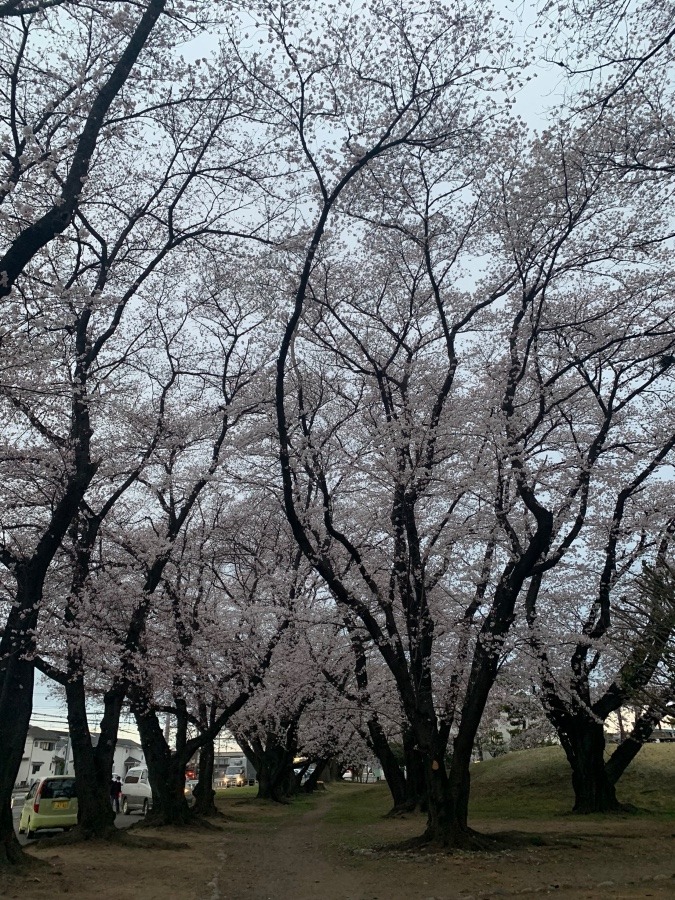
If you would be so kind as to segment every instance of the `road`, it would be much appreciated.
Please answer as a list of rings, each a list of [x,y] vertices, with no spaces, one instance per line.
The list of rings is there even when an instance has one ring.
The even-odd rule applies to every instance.
[[[44,837],[53,836],[57,834],[62,833],[62,829],[46,830],[39,832],[36,838],[30,840],[24,835],[18,835],[18,825],[22,809],[22,804],[17,804],[12,809],[15,831],[18,837],[19,842],[23,846],[36,843]],[[118,828],[125,828],[130,826],[140,818],[140,814],[124,815],[120,813],[115,817],[115,826]]]

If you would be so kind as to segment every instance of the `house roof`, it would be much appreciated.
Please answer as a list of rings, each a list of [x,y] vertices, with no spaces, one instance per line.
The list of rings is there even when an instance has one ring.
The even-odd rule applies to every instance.
[[[123,747],[128,749],[132,749],[141,750],[142,748],[140,744],[136,742],[129,739],[118,739],[116,745],[118,747]]]
[[[28,729],[28,738],[32,740],[49,741],[58,742],[69,738],[69,731],[61,731],[44,729],[38,726],[30,725]],[[116,747],[124,749],[128,751],[142,751],[142,746],[131,739],[121,738],[116,741]],[[100,733],[91,733],[92,746],[97,746]]]
[[[48,730],[37,726],[29,725],[28,732],[28,737],[34,739],[48,741],[57,741],[64,737],[68,737],[68,732]]]
[[[123,748],[129,750],[134,750],[141,751],[142,749],[141,745],[129,739],[121,738],[116,740],[116,748]],[[97,746],[100,734],[96,733],[91,733],[92,746]]]

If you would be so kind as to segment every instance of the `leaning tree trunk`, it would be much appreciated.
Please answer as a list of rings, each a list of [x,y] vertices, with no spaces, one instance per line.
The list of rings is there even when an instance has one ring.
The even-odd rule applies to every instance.
[[[662,702],[655,702],[636,719],[632,732],[618,745],[604,766],[611,785],[615,785],[650,736],[663,715],[664,710]]]
[[[312,793],[318,789],[320,784],[323,789],[324,785],[322,776],[328,765],[330,759],[324,758],[316,762],[314,770],[309,775],[301,788],[304,793]]]
[[[371,746],[380,763],[393,800],[393,812],[403,809],[406,804],[406,778],[390,746],[383,729],[376,717],[368,721]]]
[[[215,804],[215,792],[213,788],[214,761],[215,757],[214,743],[211,739],[201,747],[199,757],[199,777],[198,782],[193,792],[196,800],[193,812],[197,816],[212,817],[221,815]]]

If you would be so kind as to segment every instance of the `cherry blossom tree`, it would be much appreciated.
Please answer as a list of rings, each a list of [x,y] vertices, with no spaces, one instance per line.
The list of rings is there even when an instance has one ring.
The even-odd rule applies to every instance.
[[[394,813],[413,811],[419,805],[426,810],[424,778],[405,717],[400,710],[400,699],[388,669],[382,663],[381,657],[373,647],[367,631],[362,627],[348,609],[343,609],[337,604],[333,626],[334,636],[321,654],[312,648],[312,658],[334,695],[333,706],[338,709],[341,717],[350,722],[360,738],[359,742],[367,752],[361,752],[360,759],[370,756],[379,761],[392,796]],[[397,753],[396,748],[403,748],[403,755]]]
[[[594,20],[609,30],[571,111],[534,137],[508,111],[522,71],[506,24],[487,4],[361,4],[357,11],[300,0],[255,0],[243,12],[215,13],[221,43],[210,58],[186,64],[172,44],[201,30],[211,13],[209,4],[0,0],[3,58],[0,68],[0,293],[2,297],[0,560],[13,581],[0,597],[8,617],[0,639],[0,833],[5,859],[19,859],[8,803],[29,721],[34,665],[66,686],[84,832],[104,835],[112,823],[106,789],[122,705],[131,704],[148,760],[156,823],[185,823],[184,765],[200,750],[208,774],[215,735],[231,720],[277,799],[295,789],[292,763],[297,752],[318,761],[368,747],[381,759],[396,807],[427,805],[426,841],[465,848],[486,845],[467,825],[471,757],[499,671],[525,634],[546,704],[572,765],[580,808],[613,805],[611,788],[670,690],[671,598],[667,570],[672,514],[663,496],[675,438],[670,408],[675,337],[670,321],[671,157],[668,68],[672,31],[655,2],[627,11],[632,31],[623,47],[610,0]],[[633,695],[646,701],[633,741],[603,769],[600,744],[604,717]],[[85,710],[90,695],[104,699],[101,738],[93,749]],[[213,813],[213,792],[203,776],[197,809]],[[631,579],[642,560],[658,564],[639,589]],[[177,723],[172,747],[159,722],[166,713]],[[407,777],[392,746],[401,740]]]
[[[551,47],[551,59],[584,88],[582,102],[608,110],[622,101],[624,92],[630,94],[637,85],[652,79],[657,72],[668,68],[672,61],[675,18],[672,7],[657,0],[638,2],[618,0],[605,0],[601,3],[585,0],[568,6],[546,1],[539,8],[540,24]]]
[[[669,351],[672,339],[658,289],[631,332],[612,316],[631,305],[650,279],[642,270],[640,238],[663,232],[663,220],[648,222],[622,214],[627,205],[637,209],[653,186],[617,179],[611,165],[588,165],[586,132],[561,129],[527,144],[514,129],[512,151],[494,161],[494,180],[472,176],[467,152],[463,169],[453,166],[454,186],[443,155],[373,171],[371,193],[352,201],[348,212],[373,228],[362,238],[372,252],[383,224],[405,240],[375,266],[358,258],[359,282],[350,281],[330,250],[309,250],[280,356],[277,396],[285,502],[297,541],[338,600],[358,617],[392,672],[417,746],[425,759],[429,822],[426,838],[446,844],[480,844],[467,827],[469,768],[473,744],[524,583],[561,562],[586,521],[590,472],[600,459],[614,415],[594,435],[578,436],[574,452],[566,436],[565,403],[596,403],[592,378],[573,383],[560,347],[580,345],[593,320],[605,333],[603,343],[588,346],[590,367],[600,366],[604,346],[629,357],[638,337],[647,341],[634,360],[636,373]],[[502,265],[487,267],[488,277],[468,292],[452,291],[449,279],[489,249]],[[294,486],[305,481],[316,485],[318,501],[310,516],[297,511]],[[454,643],[451,666],[440,674],[435,643]],[[456,560],[460,545],[471,564],[466,585],[459,581]],[[566,289],[594,298],[587,308],[564,303]],[[451,772],[444,771],[445,747],[455,726]],[[358,520],[350,511],[350,497],[369,498]],[[627,283],[614,293],[600,284],[614,277]],[[291,418],[286,413],[288,384],[295,390]],[[658,366],[644,381],[645,391],[658,379]],[[452,599],[466,598],[455,613]],[[538,355],[546,344],[546,364]]]
[[[127,691],[123,660],[110,661],[110,647],[100,646],[100,639],[111,641],[116,651],[124,652],[134,613],[119,602],[108,572],[125,566],[117,551],[108,558],[102,551],[111,549],[105,520],[121,515],[117,523],[134,521],[132,506],[146,503],[139,480],[149,477],[145,470],[157,466],[157,457],[166,451],[180,455],[177,434],[194,447],[204,436],[204,423],[190,436],[184,418],[179,413],[188,397],[208,393],[203,383],[210,368],[212,383],[228,377],[223,370],[213,372],[213,365],[222,366],[222,352],[232,354],[237,339],[221,321],[218,341],[205,352],[191,354],[190,365],[197,373],[197,391],[185,385],[195,378],[184,366],[183,356],[197,335],[197,319],[202,320],[202,347],[207,347],[212,321],[202,298],[197,317],[191,317],[194,300],[177,303],[175,296],[165,309],[165,300],[156,300],[155,309],[144,312],[137,327],[129,329],[135,352],[104,366],[106,392],[115,399],[112,408],[113,422],[99,423],[101,465],[66,542],[63,569],[71,571],[69,588],[50,591],[53,598],[69,597],[64,611],[52,599],[43,614],[62,628],[64,633],[53,635],[36,662],[45,674],[64,685],[78,781],[80,827],[84,834],[100,836],[113,827],[108,792],[119,718]],[[101,691],[104,711],[98,743],[93,747],[87,721],[87,669],[100,670],[96,659],[106,659],[104,679],[113,671],[112,681]],[[239,329],[246,314],[233,305],[229,312]],[[130,489],[133,493],[120,512],[119,503]],[[200,408],[205,421],[210,414],[208,403]],[[100,617],[107,604],[107,620]],[[104,440],[114,440],[115,446],[105,445]],[[232,379],[231,390],[236,394],[236,383]],[[88,645],[95,635],[94,648]]]
[[[639,476],[623,486],[618,495],[603,551],[604,566],[580,560],[572,573],[563,568],[556,578],[565,578],[565,591],[545,579],[533,581],[526,602],[533,651],[539,667],[542,702],[551,723],[555,727],[571,767],[575,800],[574,811],[580,813],[608,812],[625,810],[616,795],[616,784],[666,711],[673,692],[673,653],[675,621],[670,570],[665,560],[672,531],[672,518],[662,536],[648,530],[644,521],[631,527],[627,510],[637,499]],[[632,728],[606,761],[604,725],[608,717],[630,703],[640,707]],[[642,582],[630,577],[636,563],[653,551],[656,542],[657,569],[646,569]],[[598,582],[595,596],[589,597],[584,584],[596,578]],[[588,547],[580,555],[592,558],[600,549]],[[573,597],[586,600],[586,609],[570,604]],[[555,614],[557,627],[543,624]],[[553,637],[564,624],[567,632],[557,639]],[[640,506],[647,500],[644,490],[640,492]],[[569,605],[572,616],[561,613]]]
[[[179,17],[164,17],[166,2],[151,2],[140,13],[133,4],[37,4],[4,4],[3,13],[23,13],[6,20],[3,30],[2,110],[3,174],[0,220],[2,235],[2,294],[6,296],[3,324],[4,391],[8,436],[5,465],[12,470],[3,518],[3,562],[17,584],[0,645],[3,684],[0,735],[3,765],[0,772],[3,858],[19,859],[8,805],[30,712],[34,635],[46,573],[101,462],[91,450],[102,373],[115,371],[112,350],[125,309],[168,252],[186,239],[195,222],[177,221],[176,215],[200,166],[193,161],[180,189],[175,176],[188,160],[178,118],[165,131],[164,151],[178,137],[173,156],[165,154],[155,180],[160,152],[144,171],[134,155],[150,108],[154,116],[194,94],[194,87],[161,96],[167,84],[183,79],[185,67],[172,61],[167,48],[184,26]],[[154,96],[146,96],[145,120],[139,103],[154,67]],[[56,373],[48,391],[40,385],[45,370]],[[129,245],[138,238],[142,255],[129,256]],[[164,207],[164,236],[156,218],[157,207]],[[135,177],[139,180],[133,192],[128,187]],[[142,183],[154,184],[149,190],[137,188]]]
[[[255,194],[253,172],[264,156],[250,154],[250,135],[237,142],[231,123],[242,111],[235,103],[236,70],[221,53],[217,63],[188,66],[170,50],[177,34],[190,35],[200,24],[171,9],[154,31],[166,4],[150,4],[138,23],[134,4],[74,4],[20,19],[3,35],[8,58],[2,116],[7,135],[1,217],[7,278],[3,342],[8,433],[6,467],[12,467],[3,526],[3,561],[18,582],[2,638],[3,678],[20,677],[23,689],[3,692],[8,709],[0,733],[16,750],[3,755],[3,819],[12,857],[18,858],[7,805],[30,709],[34,634],[45,575],[70,527],[79,546],[80,584],[86,580],[86,561],[106,514],[137,478],[157,432],[124,471],[116,470],[110,487],[110,468],[100,466],[110,453],[117,397],[139,393],[142,378],[153,370],[138,358],[156,338],[163,343],[161,317],[142,311],[148,299],[192,291],[199,266],[189,250],[199,241],[205,264],[208,240],[266,239],[256,233],[264,220],[245,221],[237,215]],[[104,783],[111,758],[122,694],[107,695],[113,705],[105,759],[95,768],[99,784],[98,821],[104,821]],[[91,755],[82,691],[74,729]],[[83,499],[99,470],[103,490],[89,506]],[[45,369],[60,373],[46,391],[39,385]],[[42,67],[49,62],[60,77],[44,80]],[[80,760],[81,779],[92,785],[91,770]],[[169,373],[164,388],[174,385],[177,372]],[[163,414],[154,408],[151,419],[161,424]],[[73,657],[70,675],[83,669]],[[128,77],[136,59],[141,59],[131,82]],[[159,375],[157,400],[161,406],[162,379]],[[50,38],[49,57],[44,56],[44,40]]]
[[[77,209],[102,130],[111,111],[165,9],[167,0],[152,0],[138,20],[127,19],[129,8],[123,3],[98,17],[74,6],[63,9],[28,9],[36,14],[13,21],[3,33],[5,56],[3,121],[6,145],[3,154],[7,171],[2,191],[3,207],[12,206],[6,223],[12,228],[0,259],[0,293],[5,297],[40,250],[67,229]],[[45,79],[41,59],[45,49],[39,33],[45,31],[53,40],[61,37],[63,58],[70,66],[60,66],[62,78]],[[120,54],[118,40],[128,31],[126,44]],[[22,5],[13,3],[4,12],[16,13]],[[78,57],[83,46],[92,50],[84,59]],[[57,46],[49,47],[57,55]]]
[[[132,562],[126,576],[134,601],[118,651],[117,667],[111,690],[119,697],[129,696],[138,723],[149,766],[155,800],[153,814],[157,820],[186,817],[183,789],[185,765],[208,736],[212,739],[228,717],[219,710],[220,719],[208,725],[201,736],[187,743],[187,707],[179,718],[181,740],[175,754],[170,754],[158,723],[154,687],[157,663],[172,663],[180,670],[194,654],[194,633],[186,624],[189,620],[207,636],[212,630],[178,614],[184,585],[192,592],[184,563],[174,577],[170,577],[177,544],[184,556],[206,526],[196,515],[202,496],[216,477],[225,477],[221,467],[225,452],[232,460],[246,445],[245,432],[259,405],[255,375],[262,361],[251,336],[259,324],[262,311],[255,300],[248,303],[233,285],[215,292],[194,311],[191,297],[182,317],[171,301],[165,327],[167,373],[165,377],[180,387],[163,403],[161,440],[157,440],[138,483],[141,494],[131,501],[140,508],[130,521],[119,520],[112,536]],[[177,673],[164,687],[174,698],[173,707],[180,714],[181,694],[180,677]],[[167,616],[174,626],[161,625],[160,634],[166,645],[159,650],[153,622],[164,622]],[[242,689],[230,705],[242,704],[248,694]],[[177,654],[167,653],[166,643],[177,642]],[[191,559],[200,572],[199,556]],[[242,442],[235,452],[234,435]],[[212,695],[206,695],[201,702],[210,703]],[[190,535],[190,545],[186,545],[185,529]]]

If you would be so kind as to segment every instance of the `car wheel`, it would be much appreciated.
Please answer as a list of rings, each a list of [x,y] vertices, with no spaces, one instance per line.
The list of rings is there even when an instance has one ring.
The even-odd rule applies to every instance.
[[[19,827],[18,832],[21,836],[21,834],[25,834],[25,830],[26,829]]]
[[[122,806],[122,810],[123,814],[128,815],[130,815],[131,811],[126,797],[123,799]]]
[[[26,834],[26,835],[28,839],[32,839],[36,837],[36,832],[32,830],[31,831],[30,822],[30,818],[27,823]]]
[[[147,816],[148,812],[148,800],[143,800],[142,814],[144,817]]]

